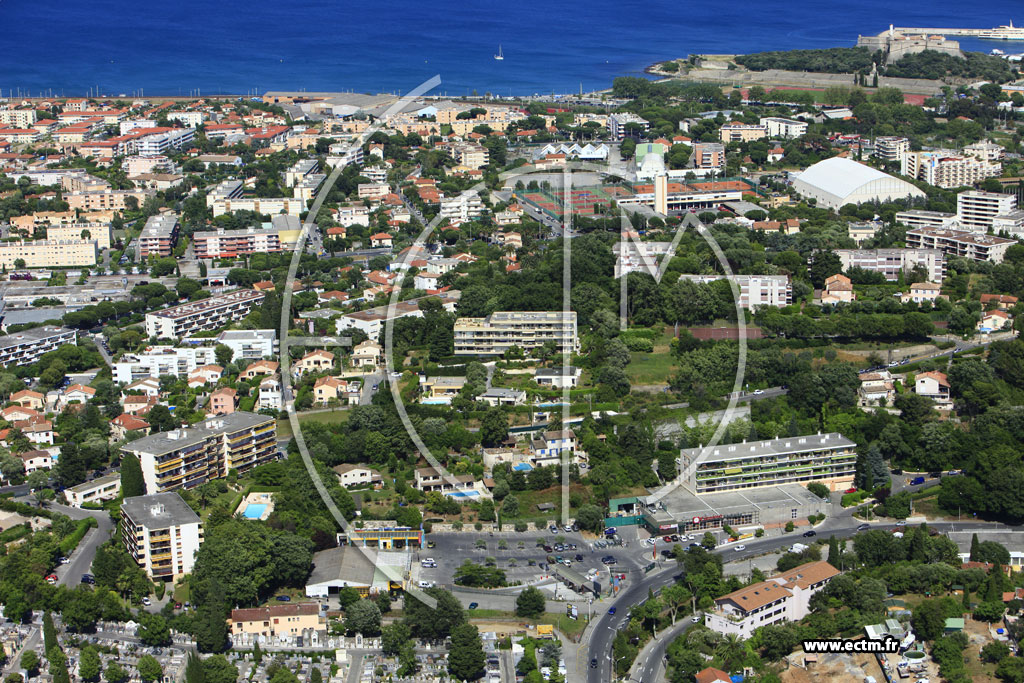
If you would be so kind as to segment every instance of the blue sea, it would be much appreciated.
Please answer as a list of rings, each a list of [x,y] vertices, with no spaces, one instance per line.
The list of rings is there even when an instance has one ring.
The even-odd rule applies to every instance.
[[[640,74],[652,62],[704,52],[728,53],[854,45],[858,34],[877,34],[889,25],[974,27],[986,28],[1011,22],[1024,24],[1024,5],[1018,0],[988,0],[967,10],[962,0],[833,2],[820,0],[702,2],[595,0],[444,1],[392,0],[373,2],[294,0],[131,2],[124,0],[0,0],[0,88],[5,94],[112,95],[247,94],[275,90],[406,92],[436,74],[443,82],[434,92],[447,95],[563,93],[608,87],[615,76]],[[995,46],[1013,53],[1024,51],[1024,42],[996,42],[962,39],[963,48],[988,52]],[[500,47],[506,59],[493,59]]]

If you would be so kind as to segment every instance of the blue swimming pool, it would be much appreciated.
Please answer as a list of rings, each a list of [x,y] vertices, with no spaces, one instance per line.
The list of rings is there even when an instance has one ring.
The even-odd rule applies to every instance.
[[[266,511],[267,504],[263,504],[249,503],[242,513],[245,518],[250,519],[260,519]]]
[[[535,407],[544,408],[560,407],[568,404],[561,402],[557,403],[541,403],[536,405]]]
[[[479,496],[479,492],[475,491],[456,491],[452,492],[447,493],[450,497],[463,499],[464,498],[474,498]]]
[[[533,467],[528,463],[517,463],[511,468],[515,471],[532,471]]]
[[[427,399],[423,399],[420,404],[427,405],[450,405],[451,400],[446,398],[431,398]]]

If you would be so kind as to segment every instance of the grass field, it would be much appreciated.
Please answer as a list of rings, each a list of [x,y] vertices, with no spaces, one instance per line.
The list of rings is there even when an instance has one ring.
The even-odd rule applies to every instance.
[[[631,353],[631,361],[624,370],[631,384],[667,384],[669,377],[674,373],[674,360],[671,355],[670,345],[673,335],[671,327],[666,327],[654,341],[654,347],[652,353],[638,352]]]

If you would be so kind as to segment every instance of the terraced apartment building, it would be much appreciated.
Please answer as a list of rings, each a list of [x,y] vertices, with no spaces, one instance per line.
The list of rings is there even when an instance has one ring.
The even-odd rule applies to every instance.
[[[277,456],[276,420],[268,416],[246,412],[236,412],[208,419],[193,426],[151,435],[126,444],[121,453],[131,453],[139,459],[148,492],[158,493],[193,488],[207,481],[223,477],[232,469],[242,473]]]
[[[541,311],[509,312],[495,312],[483,318],[458,318],[454,325],[454,355],[495,356],[502,355],[510,348],[514,346],[526,351],[543,346],[548,340],[555,343],[557,353],[577,351],[579,346],[577,331],[577,317],[575,312],[551,311]]]
[[[824,484],[835,490],[846,487],[854,479],[856,458],[855,443],[836,432],[816,435],[777,438],[770,440],[716,446],[707,450],[701,447],[681,450],[680,462],[683,484],[697,494],[706,494],[750,488],[816,482]]]

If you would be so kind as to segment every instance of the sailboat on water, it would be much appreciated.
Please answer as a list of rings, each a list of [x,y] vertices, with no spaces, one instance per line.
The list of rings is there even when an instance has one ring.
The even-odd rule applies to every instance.
[[[499,49],[498,53],[494,55],[494,59],[500,61],[504,60],[504,58],[501,45],[499,43]]]

